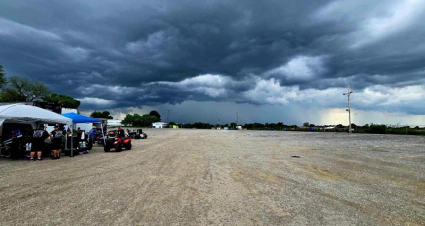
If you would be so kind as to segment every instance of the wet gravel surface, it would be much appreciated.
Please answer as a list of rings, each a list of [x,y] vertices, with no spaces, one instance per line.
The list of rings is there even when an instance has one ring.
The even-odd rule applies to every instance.
[[[360,135],[356,134],[261,131],[237,131],[152,129],[146,131],[150,137],[146,140],[133,140],[133,150],[105,153],[101,147],[95,147],[89,154],[39,162],[0,159],[0,225],[425,225],[425,137],[388,135]]]

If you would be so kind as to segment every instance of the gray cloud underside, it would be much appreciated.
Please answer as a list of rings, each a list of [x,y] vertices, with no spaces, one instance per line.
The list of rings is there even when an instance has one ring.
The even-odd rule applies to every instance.
[[[246,103],[259,105],[270,104],[284,105],[292,102],[320,107],[339,107],[346,102],[342,95],[348,83],[357,92],[353,97],[359,109],[370,110],[401,111],[411,114],[423,114],[425,94],[425,25],[425,2],[418,0],[398,1],[394,0],[376,1],[359,0],[337,1],[318,1],[312,0],[292,1],[142,1],[49,1],[5,1],[0,4],[0,62],[5,68],[8,75],[23,75],[43,81],[54,91],[74,96],[82,100],[84,109],[118,108],[168,103],[175,104],[190,100]]]

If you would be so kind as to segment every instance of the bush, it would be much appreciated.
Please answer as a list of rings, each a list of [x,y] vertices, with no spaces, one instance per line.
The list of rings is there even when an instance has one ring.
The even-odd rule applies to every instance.
[[[372,123],[366,131],[366,132],[370,133],[381,134],[385,134],[387,131],[387,127],[386,125],[382,125],[374,124]]]

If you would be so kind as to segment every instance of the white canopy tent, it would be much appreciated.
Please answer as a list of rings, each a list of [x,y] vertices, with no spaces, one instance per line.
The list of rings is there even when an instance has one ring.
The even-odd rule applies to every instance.
[[[63,116],[53,112],[37,107],[28,105],[18,104],[13,104],[9,105],[4,105],[0,106],[0,136],[2,132],[2,127],[3,123],[12,123],[31,124],[34,129],[41,124],[63,124],[72,125],[73,123],[72,119]],[[73,156],[73,143],[71,140],[71,156]]]

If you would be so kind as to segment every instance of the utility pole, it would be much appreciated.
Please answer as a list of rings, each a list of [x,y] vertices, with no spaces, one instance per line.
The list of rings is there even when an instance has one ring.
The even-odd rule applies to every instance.
[[[238,112],[236,112],[237,119],[236,123],[238,126]]]
[[[345,110],[348,111],[349,115],[349,133],[352,133],[351,128],[351,114],[350,99],[350,95],[354,92],[350,91],[350,87],[348,84],[348,92],[343,94],[344,96],[345,94],[348,98],[348,108]]]
[[[167,109],[167,125],[169,122],[169,112],[172,110]]]

